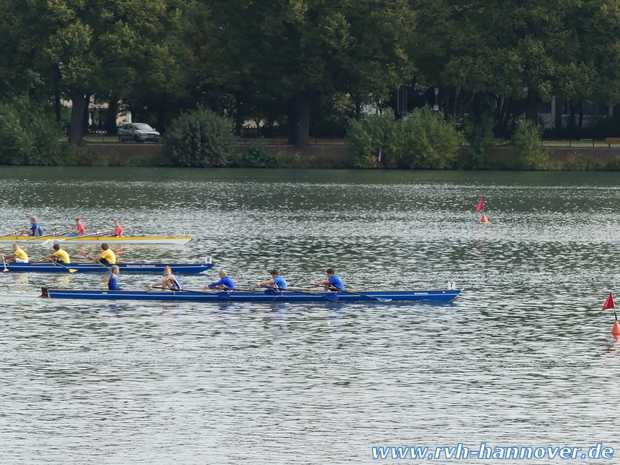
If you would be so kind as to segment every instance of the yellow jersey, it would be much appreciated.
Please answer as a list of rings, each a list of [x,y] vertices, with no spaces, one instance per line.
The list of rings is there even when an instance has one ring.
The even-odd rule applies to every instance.
[[[60,249],[52,254],[55,256],[64,263],[66,264],[70,263],[70,259],[68,253],[62,249]]]
[[[116,262],[116,258],[115,254],[111,249],[107,249],[100,254],[101,258],[102,259],[106,259],[109,265],[110,264],[115,264]]]
[[[22,249],[18,248],[19,249],[15,250],[14,254],[18,259],[23,260],[27,262],[28,260],[28,256]]]

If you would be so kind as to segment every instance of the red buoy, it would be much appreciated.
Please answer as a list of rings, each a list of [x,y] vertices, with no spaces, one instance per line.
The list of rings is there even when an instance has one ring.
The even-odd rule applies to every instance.
[[[481,223],[488,223],[489,221],[485,214],[483,214],[480,220]]]
[[[611,334],[615,337],[620,337],[620,323],[617,321],[615,321],[611,331]]]

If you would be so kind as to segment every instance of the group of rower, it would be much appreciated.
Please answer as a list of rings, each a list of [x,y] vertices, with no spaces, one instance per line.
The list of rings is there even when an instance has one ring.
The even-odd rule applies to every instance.
[[[156,282],[148,285],[148,289],[157,288],[172,290],[182,290],[182,285],[178,278],[173,274],[170,265],[164,268],[164,277]],[[322,286],[327,290],[344,290],[345,287],[343,282],[336,274],[334,267],[326,269],[327,279],[316,282],[309,283],[317,286]],[[281,290],[286,290],[288,286],[284,277],[281,277],[279,269],[274,269],[270,271],[271,278],[267,280],[256,283],[256,287],[264,287],[268,289]],[[226,269],[221,269],[218,273],[219,279],[218,281],[205,285],[205,288],[216,288],[220,290],[236,290],[235,282],[228,276]],[[108,290],[123,290],[118,284],[118,276],[121,270],[115,265],[111,267],[111,274],[108,281]]]
[[[27,236],[44,236],[43,228],[39,223],[36,216],[30,216],[30,227],[22,229],[21,234]],[[69,237],[86,236],[86,228],[82,221],[82,218],[79,217],[75,219],[76,224],[74,229],[69,230],[65,233],[61,234]],[[120,219],[114,219],[114,229],[110,231],[109,235],[113,237],[123,237],[123,228],[120,223]]]
[[[90,258],[95,262],[98,262],[105,265],[114,265],[116,262],[116,255],[109,247],[107,243],[102,243],[101,246],[102,252],[92,257],[88,256]],[[29,258],[25,251],[20,248],[19,244],[15,243],[13,245],[13,253],[8,255],[2,255],[2,260],[6,263],[29,263]],[[45,259],[62,264],[70,264],[71,260],[68,253],[56,243],[52,247],[54,251],[52,254],[46,255],[41,255],[40,258]]]

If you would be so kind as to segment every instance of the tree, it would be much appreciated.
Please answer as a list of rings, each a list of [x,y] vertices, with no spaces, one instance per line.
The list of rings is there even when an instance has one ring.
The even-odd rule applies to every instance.
[[[2,28],[17,54],[12,60],[24,69],[33,69],[49,83],[56,81],[72,102],[71,124],[69,138],[71,143],[79,145],[83,143],[83,128],[87,94],[126,96],[137,82],[153,82],[163,88],[168,88],[172,85],[168,79],[183,66],[178,62],[174,28],[168,28],[178,9],[184,5],[181,1],[151,0],[147,2],[140,0],[95,0],[87,2],[76,0],[31,0],[27,2],[16,0],[5,0],[0,5]]]
[[[370,99],[369,95],[384,96],[411,75],[411,66],[406,51],[411,45],[411,31],[414,25],[412,12],[406,0],[379,0],[362,2],[351,0],[300,0],[285,2],[270,0],[259,2],[244,0],[213,0],[213,9],[220,24],[218,42],[227,53],[219,55],[222,73],[220,82],[233,92],[258,92],[266,98],[288,100],[289,142],[300,148],[305,147],[308,142],[311,107],[320,96],[332,93],[350,93],[360,102]]]

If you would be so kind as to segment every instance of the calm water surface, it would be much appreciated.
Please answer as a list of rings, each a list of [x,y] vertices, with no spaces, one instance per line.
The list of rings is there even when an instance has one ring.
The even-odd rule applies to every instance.
[[[478,446],[591,447],[599,443],[620,449],[615,424],[619,396],[620,346],[609,337],[614,313],[599,311],[607,292],[620,290],[620,175],[616,173],[500,173],[212,170],[0,167],[0,234],[27,227],[29,215],[37,215],[48,232],[66,230],[81,215],[89,231],[108,231],[118,216],[129,234],[175,235],[189,229],[196,238],[186,246],[122,246],[121,260],[199,262],[209,255],[243,287],[268,278],[267,270],[278,265],[291,285],[324,278],[325,267],[335,266],[350,289],[442,288],[453,280],[465,292],[452,304],[232,304],[70,301],[39,299],[40,287],[103,288],[107,276],[0,273],[0,372],[0,463],[117,464],[354,464],[392,462],[372,459],[372,446]],[[125,288],[141,288],[158,277],[126,274],[119,279]],[[480,225],[472,209],[480,196],[486,197],[489,225]],[[186,288],[217,280],[214,270],[207,275],[181,277]],[[531,460],[535,463],[618,463],[619,449],[614,460]],[[65,246],[74,259],[96,251],[96,246]],[[31,256],[51,252],[34,245],[25,245]]]

